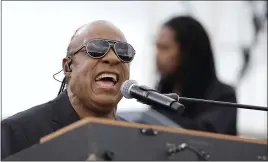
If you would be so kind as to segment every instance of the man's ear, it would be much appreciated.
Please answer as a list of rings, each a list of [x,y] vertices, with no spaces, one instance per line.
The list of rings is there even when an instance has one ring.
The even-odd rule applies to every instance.
[[[62,61],[62,68],[64,72],[65,76],[66,76],[66,74],[71,72],[71,67],[70,69],[71,61],[72,61],[71,58],[64,58]]]

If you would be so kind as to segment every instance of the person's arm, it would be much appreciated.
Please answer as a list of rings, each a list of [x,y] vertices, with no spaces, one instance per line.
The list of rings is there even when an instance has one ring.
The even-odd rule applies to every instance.
[[[197,130],[206,131],[225,134],[236,135],[236,129],[237,109],[232,107],[219,106],[211,105],[206,105],[198,107],[198,115],[193,119],[192,119],[185,117],[178,117],[176,121],[179,124],[183,127],[187,129],[192,129]],[[231,102],[236,102],[236,97],[234,92],[230,93],[219,96],[216,100],[220,101]]]

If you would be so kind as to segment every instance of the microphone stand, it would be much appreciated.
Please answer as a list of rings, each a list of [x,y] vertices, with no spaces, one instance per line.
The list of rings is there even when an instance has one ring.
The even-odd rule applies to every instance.
[[[231,107],[241,108],[253,110],[268,111],[267,107],[260,106],[248,105],[233,103],[228,102],[216,101],[208,100],[198,99],[183,97],[179,97],[179,101],[191,102],[207,104],[211,104],[224,106]]]
[[[268,109],[267,107],[259,106],[249,105],[226,102],[218,101],[209,100],[199,99],[183,97],[179,97],[176,93],[171,93],[169,94],[165,94],[165,96],[167,96],[171,98],[176,99],[177,99],[179,103],[179,101],[191,102],[205,104],[218,105],[235,108],[240,108],[252,110],[268,111]],[[141,89],[149,91],[161,93],[158,91],[153,89],[146,86],[140,86]],[[181,109],[176,109],[179,110],[182,112],[184,110],[184,106],[182,105],[183,108]]]

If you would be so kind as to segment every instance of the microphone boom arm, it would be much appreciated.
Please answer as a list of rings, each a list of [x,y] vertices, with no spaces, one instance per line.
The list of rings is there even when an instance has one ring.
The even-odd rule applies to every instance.
[[[191,102],[207,104],[211,104],[224,106],[231,107],[241,108],[253,110],[267,111],[268,110],[267,107],[260,106],[248,105],[233,103],[228,102],[216,101],[208,100],[198,99],[183,97],[179,97],[179,99],[180,101]]]

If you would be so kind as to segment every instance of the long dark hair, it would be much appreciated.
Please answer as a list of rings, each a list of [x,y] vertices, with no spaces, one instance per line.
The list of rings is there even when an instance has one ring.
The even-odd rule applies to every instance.
[[[182,88],[180,96],[198,98],[204,98],[207,89],[213,80],[217,78],[216,75],[213,54],[210,41],[207,33],[202,25],[198,21],[193,18],[189,16],[178,16],[180,17],[175,17],[165,23],[163,26],[169,28],[173,30],[175,34],[175,41],[178,43],[180,51],[180,63],[177,68],[176,73],[170,75],[164,78],[161,78],[157,88],[160,92],[165,93],[172,93],[175,86],[179,83]]]

